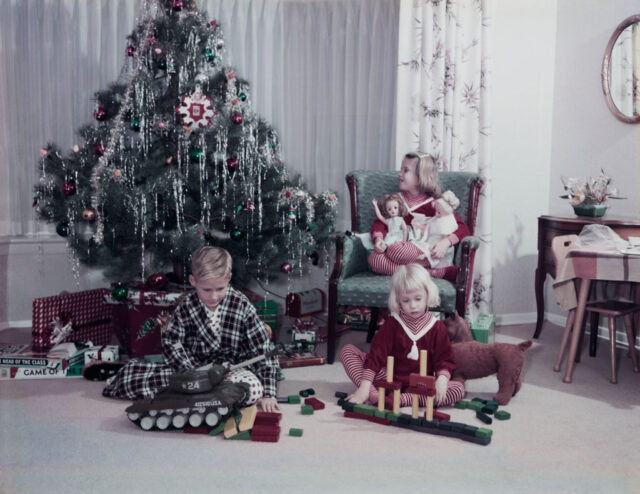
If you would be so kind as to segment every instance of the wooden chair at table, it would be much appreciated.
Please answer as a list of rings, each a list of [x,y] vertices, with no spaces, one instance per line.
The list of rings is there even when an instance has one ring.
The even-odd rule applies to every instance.
[[[632,314],[640,311],[640,304],[616,299],[603,299],[603,300],[588,301],[584,311],[594,314],[599,314],[608,318],[611,362],[611,383],[617,383],[616,355],[616,317],[623,317],[625,327],[629,344],[629,354],[632,360],[634,372],[639,372],[638,362],[635,350],[635,333]],[[556,276],[569,251],[577,239],[578,235],[566,235],[555,237],[552,241],[552,252],[556,268]],[[573,327],[576,315],[576,309],[570,309],[557,358],[553,371],[560,371],[565,352]],[[597,334],[598,328],[598,317],[591,317],[591,332]],[[584,326],[578,330],[584,332]],[[582,347],[582,333],[580,341]],[[576,358],[578,362],[579,351]]]

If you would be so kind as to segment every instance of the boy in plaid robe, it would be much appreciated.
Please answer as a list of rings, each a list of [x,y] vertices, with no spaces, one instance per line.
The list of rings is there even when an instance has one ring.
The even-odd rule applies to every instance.
[[[176,371],[196,368],[211,363],[217,364],[228,363],[233,365],[268,352],[270,339],[267,329],[247,297],[230,286],[232,261],[229,253],[222,248],[206,246],[194,251],[189,282],[196,290],[184,296],[176,308],[166,329],[162,335],[162,349],[165,363],[153,363],[136,359],[129,362],[114,376],[108,380],[103,396],[133,399],[152,396],[159,390],[168,386],[170,376]],[[224,380],[249,383],[250,390],[242,404],[247,405],[258,403],[264,411],[271,412],[279,409],[275,396],[278,368],[277,359],[270,357],[247,368],[236,369],[226,376]]]

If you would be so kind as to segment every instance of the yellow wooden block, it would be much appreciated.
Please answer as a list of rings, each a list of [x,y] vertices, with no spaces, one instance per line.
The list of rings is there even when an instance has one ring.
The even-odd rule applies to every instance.
[[[238,426],[238,431],[244,431],[249,430],[253,428],[254,423],[258,410],[257,405],[254,405],[247,407],[242,410],[242,417]]]
[[[232,415],[232,416],[228,418],[225,424],[224,432],[223,432],[225,439],[227,439],[234,436],[239,433],[238,432],[238,431],[236,423],[235,416]]]

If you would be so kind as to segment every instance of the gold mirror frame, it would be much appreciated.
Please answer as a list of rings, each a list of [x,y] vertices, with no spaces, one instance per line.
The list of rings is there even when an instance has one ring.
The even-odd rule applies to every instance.
[[[610,67],[612,51],[615,44],[620,34],[628,27],[640,21],[640,14],[628,17],[620,23],[610,38],[606,48],[602,66],[601,78],[603,91],[607,105],[616,118],[626,123],[640,123],[640,115],[634,116],[629,116],[621,112],[619,108],[615,104],[612,98],[610,89],[611,67]]]

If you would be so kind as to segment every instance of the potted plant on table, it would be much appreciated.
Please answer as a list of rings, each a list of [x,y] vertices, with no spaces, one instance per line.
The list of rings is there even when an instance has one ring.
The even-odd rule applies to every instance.
[[[619,196],[616,188],[611,186],[611,179],[602,169],[600,175],[596,177],[579,178],[562,176],[561,179],[564,186],[565,194],[560,197],[568,199],[574,210],[575,214],[579,216],[600,217],[604,215],[608,206],[607,199],[625,199]]]

